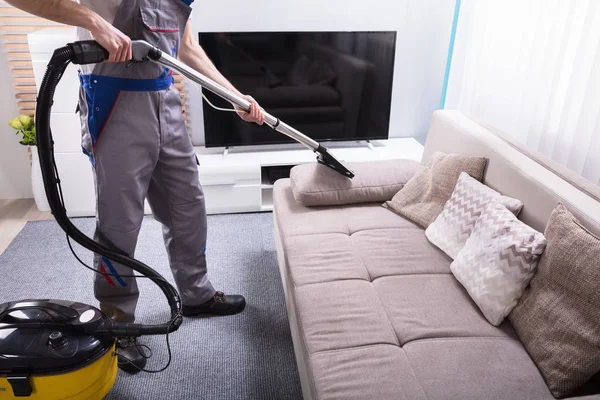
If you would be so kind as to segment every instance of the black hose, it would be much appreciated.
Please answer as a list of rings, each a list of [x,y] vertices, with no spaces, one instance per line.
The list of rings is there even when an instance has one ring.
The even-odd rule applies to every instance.
[[[36,134],[39,159],[46,195],[53,215],[60,226],[73,240],[89,250],[130,268],[151,279],[162,291],[169,303],[171,314],[171,320],[167,323],[155,325],[145,325],[131,324],[131,331],[139,332],[139,335],[152,334],[163,334],[177,330],[182,323],[181,310],[181,301],[177,290],[152,268],[120,251],[116,251],[104,246],[90,238],[73,225],[67,215],[60,196],[59,187],[60,180],[54,163],[53,140],[50,125],[51,108],[56,87],[69,63],[75,58],[78,49],[71,44],[55,50],[48,65],[38,94],[36,110]],[[127,330],[124,324],[117,324],[113,326],[107,326],[106,332],[112,335],[119,335],[120,329]],[[100,62],[104,59],[98,59],[90,62]],[[97,53],[95,57],[102,57],[101,53]]]

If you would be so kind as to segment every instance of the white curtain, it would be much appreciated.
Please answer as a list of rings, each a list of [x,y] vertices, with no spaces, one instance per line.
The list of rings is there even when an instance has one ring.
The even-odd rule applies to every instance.
[[[446,109],[457,109],[483,123],[489,124],[510,135],[532,149],[541,152],[585,177],[596,184],[600,184],[600,0],[462,0],[445,105]]]

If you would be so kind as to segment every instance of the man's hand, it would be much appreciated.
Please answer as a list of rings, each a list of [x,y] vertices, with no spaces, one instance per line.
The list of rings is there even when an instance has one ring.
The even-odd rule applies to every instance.
[[[112,62],[124,62],[132,59],[132,47],[130,38],[124,34],[119,30],[102,18],[100,17],[95,18],[93,26],[89,29],[92,36],[97,42],[109,52],[109,58],[105,61]]]
[[[254,122],[261,126],[265,120],[263,109],[259,105],[253,97],[245,95],[247,96],[243,96],[245,100],[249,101],[251,103],[249,112],[243,110],[236,106],[237,113],[244,121],[249,122]]]

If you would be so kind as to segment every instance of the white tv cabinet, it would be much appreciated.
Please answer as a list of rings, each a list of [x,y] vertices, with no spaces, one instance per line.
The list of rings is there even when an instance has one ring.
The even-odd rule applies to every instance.
[[[195,149],[200,163],[199,170],[200,182],[204,189],[208,214],[267,211],[272,209],[272,185],[265,179],[265,169],[274,166],[290,166],[317,161],[315,154],[301,145],[293,145],[246,148],[232,148],[228,153],[221,149],[208,149],[200,146]],[[81,153],[80,122],[75,110],[79,87],[77,75],[77,66],[70,65],[56,90],[51,119],[52,130],[55,142],[55,156],[62,184],[67,214],[72,217],[91,216],[95,215],[95,192],[93,184],[92,168],[87,157]],[[413,138],[397,138],[373,143],[362,142],[326,144],[337,158],[343,161],[364,161],[403,158],[420,161],[423,147]],[[48,61],[55,49],[75,40],[74,28],[49,28],[28,35],[36,83],[39,89]],[[150,214],[150,209],[146,205],[146,212]]]

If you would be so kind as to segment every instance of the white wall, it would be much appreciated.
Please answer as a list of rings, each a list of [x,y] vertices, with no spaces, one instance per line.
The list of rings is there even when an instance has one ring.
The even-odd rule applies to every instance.
[[[397,30],[397,42],[390,128],[390,137],[412,136],[424,142],[431,114],[439,105],[453,15],[455,0],[256,0],[203,1],[198,0],[193,5],[193,15],[192,22],[195,32],[246,31],[335,31],[358,30]],[[199,96],[194,90],[189,90],[189,115],[194,138],[204,138],[201,104]]]
[[[31,171],[26,147],[19,144],[14,130],[7,125],[8,121],[19,114],[12,85],[11,74],[6,73],[9,69],[4,49],[0,47],[0,71],[6,71],[0,75],[0,185],[0,199],[32,198],[31,183]]]

